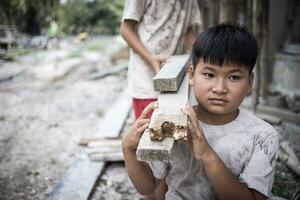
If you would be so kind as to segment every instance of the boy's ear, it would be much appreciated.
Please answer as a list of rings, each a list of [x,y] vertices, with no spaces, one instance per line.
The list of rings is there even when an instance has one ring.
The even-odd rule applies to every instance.
[[[251,95],[253,86],[254,80],[254,74],[252,71],[249,76],[249,82],[248,89],[248,93],[250,93]]]
[[[189,67],[189,83],[190,85],[194,85],[194,71],[192,63]]]

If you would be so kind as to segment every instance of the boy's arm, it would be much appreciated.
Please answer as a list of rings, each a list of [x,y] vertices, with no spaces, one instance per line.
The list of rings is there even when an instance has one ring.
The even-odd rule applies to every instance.
[[[123,151],[125,162],[127,172],[130,178],[130,179],[139,193],[143,195],[148,195],[153,193],[158,185],[160,181],[160,180],[155,178],[152,174],[152,172],[147,163],[139,161],[136,158],[136,151],[134,150],[130,150],[123,147]]]
[[[129,129],[122,139],[122,148],[124,156],[126,168],[128,174],[132,182],[136,188],[138,192],[144,195],[152,194],[157,186],[161,180],[155,178],[152,174],[152,172],[147,163],[136,160],[136,150],[140,139],[145,129],[148,127],[150,119],[146,119],[147,114],[152,110],[157,107],[157,102],[149,104],[145,109],[140,117],[136,121]]]
[[[217,154],[211,147],[208,143],[199,124],[195,113],[191,105],[186,106],[188,107],[183,108],[183,112],[189,116],[190,122],[189,126],[191,137],[190,145],[194,155],[197,160],[201,161],[204,167],[207,176],[211,183],[214,190],[218,194],[219,199],[224,200],[224,199],[233,200],[237,199],[250,200],[264,200],[267,198],[255,190],[247,188],[247,185],[239,181],[227,168],[224,163]]]
[[[137,53],[152,67],[156,74],[160,69],[160,67],[162,63],[166,61],[165,57],[161,55],[152,55],[145,47],[141,41],[136,31],[137,22],[133,20],[129,20],[125,19],[121,24],[121,34],[130,47]]]
[[[205,171],[207,176],[211,183],[215,191],[218,195],[220,199],[231,199],[231,200],[235,199],[254,200],[252,199],[259,200],[265,200],[266,197],[253,189],[249,189],[246,184],[241,182],[235,177],[233,175],[227,168],[223,162],[216,153],[211,149],[209,154],[208,152],[207,155],[202,157],[201,160],[204,166]]]

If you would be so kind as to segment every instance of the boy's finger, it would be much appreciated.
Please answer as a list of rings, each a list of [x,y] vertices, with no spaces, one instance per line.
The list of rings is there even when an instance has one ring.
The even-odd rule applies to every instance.
[[[188,122],[188,126],[190,130],[191,134],[194,134],[196,129],[199,129],[198,122],[196,115],[192,107],[187,105],[187,106],[182,108],[182,111],[187,115],[189,119]]]
[[[158,107],[158,103],[156,100],[155,102],[151,102],[143,111],[140,117],[138,118],[141,119],[145,119],[150,111],[151,111]]]
[[[145,118],[147,119],[139,119],[138,122],[140,124],[144,124],[151,121],[149,120],[151,119]]]
[[[137,129],[144,125],[145,124],[150,122],[150,119],[139,119],[137,122]]]
[[[141,137],[145,130],[149,125],[149,123],[147,123],[142,126],[138,128],[136,133],[138,137]]]

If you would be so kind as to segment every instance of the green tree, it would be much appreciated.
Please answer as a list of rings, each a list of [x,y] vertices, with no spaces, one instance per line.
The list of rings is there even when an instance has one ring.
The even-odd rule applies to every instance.
[[[73,33],[78,33],[84,31],[92,33],[117,33],[120,23],[120,21],[123,9],[123,0],[68,0],[62,7],[60,14],[61,24],[62,28],[64,32]]]
[[[0,0],[0,24],[11,25],[15,27],[20,31],[28,33],[34,35],[40,34],[43,27],[47,25],[48,21],[47,21],[49,17],[54,16],[58,9],[59,4],[59,0]]]

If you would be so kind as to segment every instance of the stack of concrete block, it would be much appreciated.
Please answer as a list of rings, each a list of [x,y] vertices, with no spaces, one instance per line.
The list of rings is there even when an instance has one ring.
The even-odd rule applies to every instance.
[[[180,56],[172,56],[166,63],[154,78],[153,81],[154,87],[156,91],[160,91],[158,98],[158,108],[153,112],[148,129],[146,129],[141,139],[137,149],[137,159],[143,161],[164,160],[168,160],[175,140],[187,140],[187,117],[181,110],[188,100],[189,94],[189,87],[187,70],[190,63],[190,59],[188,55],[182,55]]]

